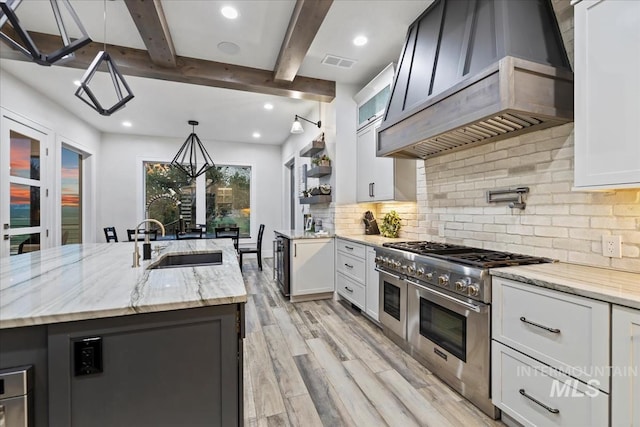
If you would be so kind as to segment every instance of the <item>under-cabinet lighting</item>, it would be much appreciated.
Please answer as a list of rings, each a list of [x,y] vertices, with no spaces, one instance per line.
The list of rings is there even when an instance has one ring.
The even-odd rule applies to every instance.
[[[222,14],[225,18],[230,19],[236,19],[239,15],[237,10],[234,8],[230,6],[226,6],[221,9]]]

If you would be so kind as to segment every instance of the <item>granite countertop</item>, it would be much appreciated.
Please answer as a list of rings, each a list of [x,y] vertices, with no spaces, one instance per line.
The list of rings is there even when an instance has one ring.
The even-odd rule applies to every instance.
[[[402,242],[408,240],[405,238],[392,238],[384,237],[381,235],[357,235],[343,234],[339,234],[335,237],[352,241],[352,242],[364,244],[370,246],[376,246],[381,247],[384,243],[393,242]]]
[[[640,274],[565,263],[551,263],[522,266],[515,266],[492,269],[490,271],[492,275],[523,282],[530,284],[612,303],[640,309]]]
[[[141,262],[141,267],[132,268],[134,242],[67,245],[7,258],[0,259],[0,329],[6,328],[144,313],[196,307],[246,302],[247,296],[232,241],[227,239],[198,239],[194,240],[152,242],[152,247],[164,247],[158,256],[154,251],[151,260]],[[173,253],[185,254],[206,252],[219,249],[223,251],[223,261],[222,265],[155,269],[147,269],[166,254]],[[142,242],[139,247],[142,254]]]
[[[281,230],[274,230],[275,234],[283,236],[290,239],[311,239],[328,238],[332,238],[336,235],[330,232],[319,234],[311,232],[307,232],[302,230],[288,229],[283,229]]]

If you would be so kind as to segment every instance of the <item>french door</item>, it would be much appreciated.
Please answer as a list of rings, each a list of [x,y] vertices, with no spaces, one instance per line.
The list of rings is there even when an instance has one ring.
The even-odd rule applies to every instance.
[[[0,257],[35,251],[49,246],[48,231],[49,224],[48,189],[45,183],[49,181],[47,158],[51,136],[47,130],[34,124],[28,125],[23,121],[2,109],[0,132],[0,226],[2,237],[0,241]]]

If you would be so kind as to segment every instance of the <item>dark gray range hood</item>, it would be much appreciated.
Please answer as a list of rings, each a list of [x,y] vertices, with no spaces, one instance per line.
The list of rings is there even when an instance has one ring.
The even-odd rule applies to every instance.
[[[397,70],[384,120],[378,132],[378,156],[410,158],[426,158],[464,148],[558,125],[573,121],[573,77],[550,0],[436,0],[409,28]]]

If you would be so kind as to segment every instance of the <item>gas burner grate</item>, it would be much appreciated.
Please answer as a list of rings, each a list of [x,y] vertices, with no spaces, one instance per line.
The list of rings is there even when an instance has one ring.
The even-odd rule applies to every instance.
[[[395,249],[402,250],[422,255],[428,255],[438,253],[444,254],[449,253],[466,252],[473,251],[473,248],[471,248],[459,245],[455,245],[437,242],[423,241],[409,241],[405,242],[384,243],[383,246]]]
[[[503,252],[479,250],[468,253],[433,255],[437,257],[452,262],[483,268],[491,268],[511,266],[544,263],[554,262],[554,260],[546,258]]]

